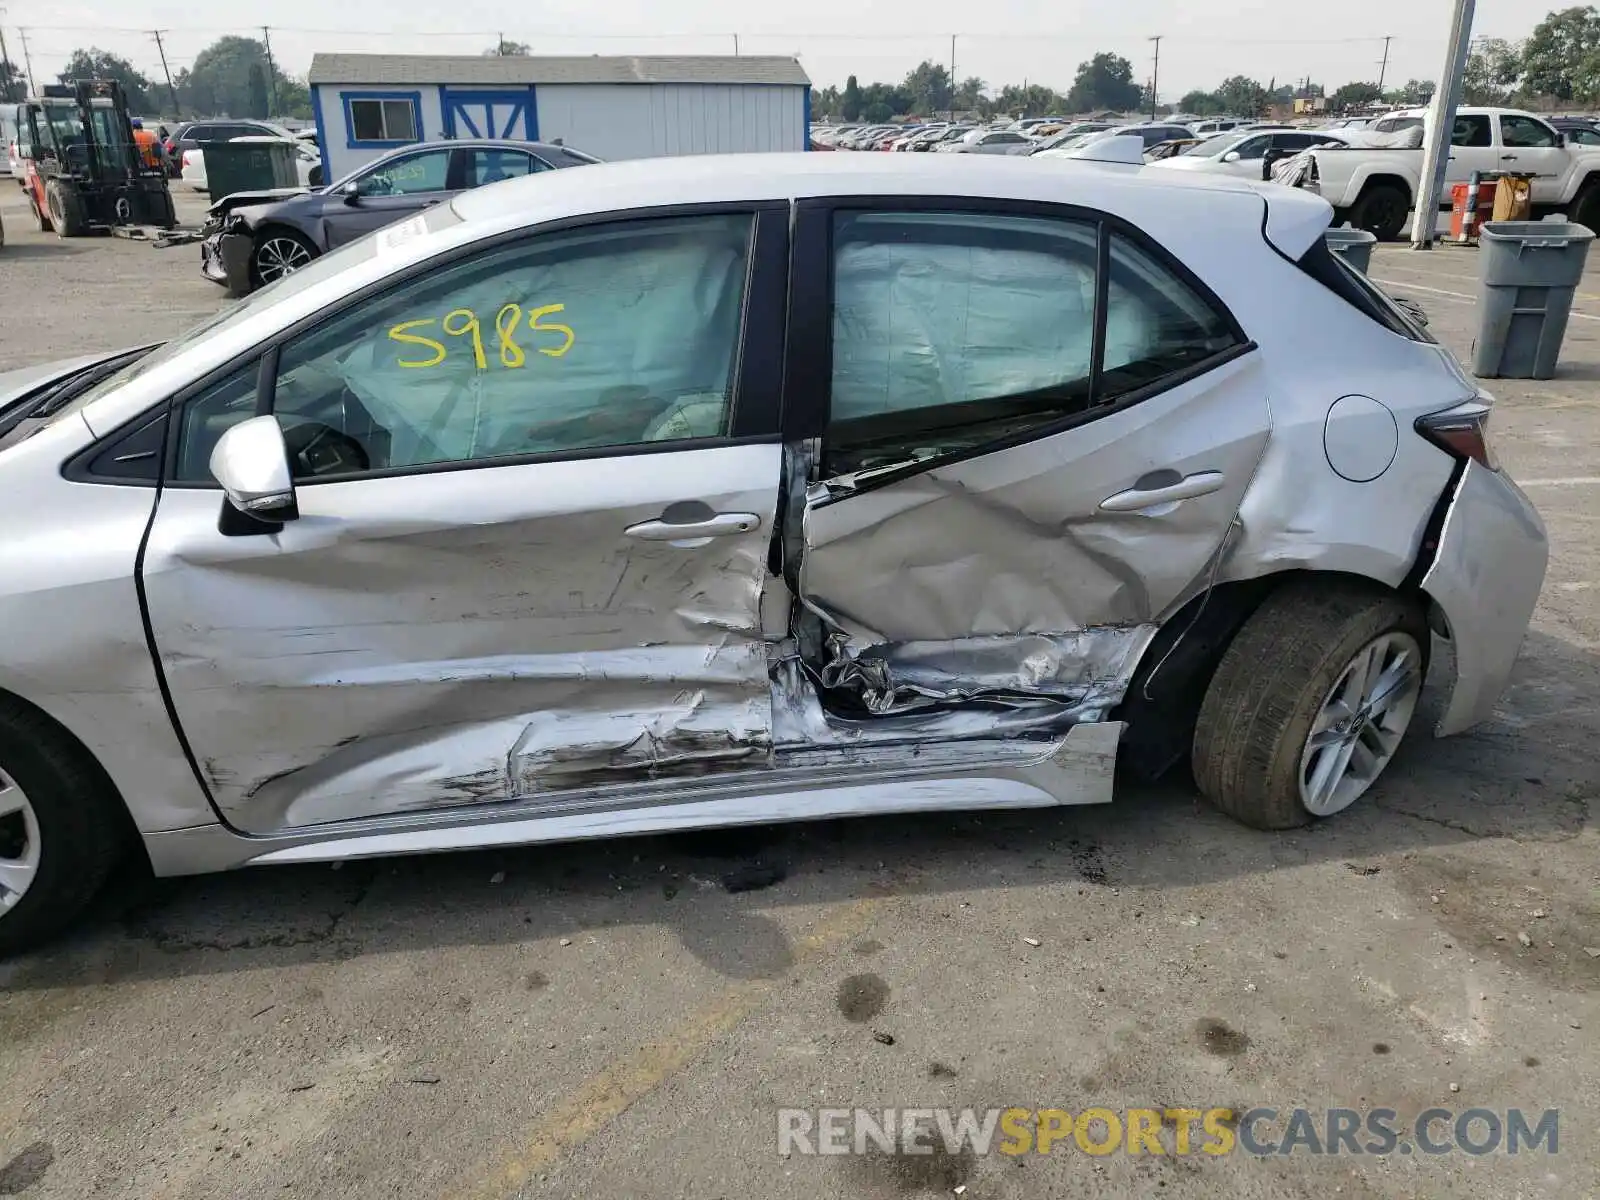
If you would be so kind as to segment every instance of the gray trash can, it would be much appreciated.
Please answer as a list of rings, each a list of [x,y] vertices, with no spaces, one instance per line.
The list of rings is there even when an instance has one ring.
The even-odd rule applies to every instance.
[[[1368,231],[1346,227],[1328,229],[1323,236],[1331,251],[1341,257],[1352,267],[1363,274],[1368,274],[1373,247],[1377,241],[1376,236]]]
[[[1487,222],[1480,230],[1479,326],[1473,357],[1473,373],[1484,378],[1552,379],[1576,289],[1580,282],[1593,232],[1581,225],[1561,221]]]

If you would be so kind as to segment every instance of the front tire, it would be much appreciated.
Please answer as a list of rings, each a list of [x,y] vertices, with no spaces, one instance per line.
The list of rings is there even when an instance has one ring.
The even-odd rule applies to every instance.
[[[0,957],[42,941],[66,926],[99,891],[123,847],[123,828],[113,787],[95,762],[71,738],[38,710],[0,699]]]
[[[48,216],[59,238],[68,238],[82,236],[88,231],[83,206],[82,197],[75,188],[70,187],[54,179],[47,185],[46,194]]]
[[[1404,189],[1398,185],[1378,183],[1369,187],[1351,209],[1351,220],[1355,227],[1373,233],[1379,241],[1391,241],[1396,239],[1404,229],[1411,206],[1411,199]]]
[[[1419,604],[1371,585],[1321,579],[1296,581],[1277,589],[1248,620],[1223,656],[1202,703],[1192,749],[1193,774],[1202,793],[1220,810],[1257,829],[1290,829],[1344,810],[1362,796],[1388,767],[1414,715],[1428,664],[1430,632]]]
[[[251,281],[255,287],[263,287],[309,264],[320,253],[310,241],[297,233],[283,228],[268,228],[257,235],[251,254],[250,263]]]

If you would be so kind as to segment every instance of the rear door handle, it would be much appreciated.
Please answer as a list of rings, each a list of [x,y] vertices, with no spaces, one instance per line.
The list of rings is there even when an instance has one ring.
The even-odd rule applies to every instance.
[[[1515,155],[1501,155],[1501,161],[1517,161],[1517,156]]]
[[[1099,504],[1102,511],[1120,513],[1138,512],[1147,509],[1215,493],[1225,485],[1226,480],[1223,472],[1205,471],[1184,477],[1172,483],[1150,488],[1131,488],[1108,497]]]
[[[627,527],[624,532],[630,537],[646,541],[679,543],[694,542],[701,544],[713,538],[750,532],[760,526],[760,518],[756,513],[714,513],[708,518],[691,522],[677,523],[659,519],[646,521]]]

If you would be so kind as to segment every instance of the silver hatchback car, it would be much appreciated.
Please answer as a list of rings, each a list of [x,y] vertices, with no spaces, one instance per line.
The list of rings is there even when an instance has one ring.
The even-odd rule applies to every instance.
[[[858,814],[1109,802],[1118,760],[1153,775],[1186,760],[1212,803],[1257,828],[1288,827],[1343,810],[1378,780],[1412,721],[1436,637],[1454,643],[1441,735],[1488,717],[1507,679],[1541,586],[1548,550],[1539,516],[1491,456],[1487,397],[1420,325],[1327,251],[1328,206],[1303,192],[1084,162],[804,154],[648,161],[553,173],[476,190],[326,256],[169,344],[0,383],[0,917],[0,949],[59,928],[96,889],[118,852],[138,847],[159,874]]]

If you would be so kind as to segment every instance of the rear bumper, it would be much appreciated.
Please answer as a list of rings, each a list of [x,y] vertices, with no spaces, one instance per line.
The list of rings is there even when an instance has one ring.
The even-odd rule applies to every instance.
[[[1508,681],[1541,590],[1548,562],[1548,543],[1544,525],[1535,507],[1510,479],[1472,461],[1462,473],[1450,502],[1435,559],[1420,584],[1441,616],[1454,650],[1456,675],[1445,712],[1437,728],[1439,737],[1461,732],[1489,718]]]

